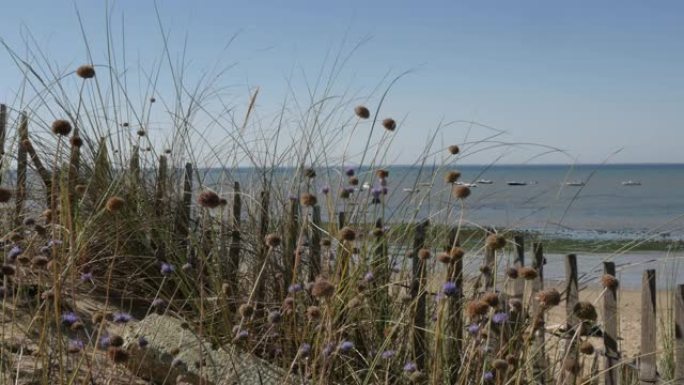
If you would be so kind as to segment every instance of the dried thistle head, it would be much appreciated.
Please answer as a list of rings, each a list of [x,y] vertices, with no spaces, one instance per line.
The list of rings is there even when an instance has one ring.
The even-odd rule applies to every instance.
[[[370,112],[368,108],[364,106],[360,105],[356,107],[355,107],[354,111],[357,116],[362,119],[368,119],[370,116]]]
[[[348,183],[352,186],[357,186],[359,184],[359,180],[358,177],[354,176],[353,176],[348,179]],[[347,191],[348,193],[348,190],[344,190]]]
[[[321,311],[319,307],[315,306],[309,306],[307,309],[306,313],[309,320],[313,321],[314,320],[318,320],[321,316]]]
[[[506,269],[506,275],[511,279],[517,279],[519,275],[518,274],[518,269],[517,269],[513,267],[510,267]]]
[[[453,262],[453,260],[450,254],[445,252],[440,252],[437,256],[437,260],[442,263],[445,264],[449,264]]]
[[[458,145],[450,145],[448,148],[448,152],[453,155],[455,155],[459,153],[460,151],[460,149]]]
[[[535,269],[531,267],[525,266],[519,268],[518,271],[519,276],[527,280],[531,280],[536,278],[538,277],[538,273],[536,269]]]
[[[80,77],[84,79],[89,79],[94,77],[95,75],[95,70],[93,66],[91,65],[80,65],[76,70],[76,74]]]
[[[460,178],[461,174],[460,172],[456,171],[450,171],[446,173],[444,179],[446,183],[451,184],[455,183]]]
[[[389,171],[385,169],[380,169],[376,170],[376,176],[380,179],[385,179],[389,177]]]
[[[356,232],[352,229],[349,227],[344,227],[340,230],[339,234],[339,238],[344,241],[354,241],[356,238]]]
[[[328,298],[334,295],[335,291],[335,286],[331,282],[324,278],[317,278],[311,290],[312,295],[317,298]]]
[[[506,240],[503,236],[496,234],[492,234],[487,237],[485,242],[487,247],[488,247],[494,250],[499,250],[505,247],[506,245]]]
[[[281,237],[274,233],[272,233],[265,236],[265,244],[270,247],[273,248],[278,247],[281,243]]]
[[[2,187],[0,187],[0,203],[5,203],[9,201],[11,199],[12,195],[12,191],[9,189]]]
[[[466,309],[466,313],[470,319],[486,315],[489,310],[489,305],[485,302],[481,300],[472,300],[467,304]]]
[[[507,370],[509,365],[507,361],[503,359],[496,359],[492,361],[492,367],[498,372],[504,372]]]
[[[452,192],[454,196],[455,197],[459,199],[464,199],[471,195],[471,189],[466,186],[458,185],[453,188]]]
[[[124,199],[120,197],[116,196],[112,197],[110,197],[106,203],[106,209],[111,213],[115,213],[119,211],[124,207],[125,203]]]
[[[458,246],[455,246],[450,249],[449,253],[453,260],[454,259],[455,260],[463,258],[465,254],[465,250],[462,248]]]
[[[52,122],[51,129],[54,134],[55,134],[63,136],[67,136],[72,130],[72,126],[70,122],[66,120],[62,119],[59,119]]]
[[[397,125],[395,120],[391,118],[387,118],[382,121],[382,123],[383,127],[387,130],[389,131],[393,131],[396,129]]]
[[[303,194],[300,198],[300,202],[302,206],[311,207],[316,205],[317,201],[317,200],[316,196],[308,192]]]
[[[220,198],[217,193],[211,190],[206,190],[199,194],[198,198],[198,202],[201,207],[212,209],[220,206]]]
[[[75,135],[70,138],[70,144],[74,147],[78,148],[82,146],[83,144],[83,139],[79,136]]]
[[[592,343],[588,341],[585,340],[580,343],[579,347],[579,351],[584,354],[586,355],[590,355],[594,353],[595,349]]]
[[[592,303],[587,301],[579,301],[573,308],[573,314],[578,318],[583,321],[596,321],[597,317],[598,317],[596,309]]]
[[[601,282],[603,287],[608,289],[613,290],[617,289],[619,285],[619,281],[618,280],[615,276],[608,274],[604,274],[601,279]]]
[[[254,313],[254,309],[250,304],[246,303],[245,303],[241,305],[240,305],[239,309],[238,309],[241,316],[247,318],[253,315]]]
[[[418,257],[419,259],[424,261],[429,259],[431,257],[431,253],[429,249],[425,248],[421,248],[418,252]]]
[[[482,297],[482,301],[486,303],[491,307],[494,308],[498,306],[499,302],[499,295],[495,292],[486,292]]]
[[[542,308],[547,309],[559,305],[561,301],[561,295],[556,288],[551,288],[539,292],[536,297],[537,300],[540,304]]]

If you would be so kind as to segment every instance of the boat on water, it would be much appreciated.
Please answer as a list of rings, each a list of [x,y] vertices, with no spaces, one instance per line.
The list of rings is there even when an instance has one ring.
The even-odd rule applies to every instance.
[[[403,188],[402,191],[408,193],[416,193],[420,191],[419,189],[415,188]]]
[[[585,186],[585,182],[581,181],[570,181],[565,183],[567,187],[568,186]]]
[[[456,185],[463,186],[471,188],[477,187],[477,184],[475,183],[457,182],[453,183]]]
[[[512,186],[526,186],[527,184],[527,182],[515,181],[509,181],[508,180],[507,185]]]
[[[362,190],[369,190],[371,187],[370,183],[366,182],[362,184]]]
[[[493,181],[492,180],[484,179],[480,179],[475,183],[482,184],[493,184]]]
[[[627,180],[629,181],[623,181],[622,184],[624,186],[641,186],[641,182],[639,181]]]

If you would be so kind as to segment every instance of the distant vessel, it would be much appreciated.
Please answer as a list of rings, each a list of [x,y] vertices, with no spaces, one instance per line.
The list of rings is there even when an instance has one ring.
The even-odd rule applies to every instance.
[[[491,180],[485,179],[481,179],[477,181],[477,183],[482,184],[493,184],[493,181]]]
[[[641,186],[641,182],[639,181],[627,180],[629,181],[623,181],[622,184],[624,186]]]
[[[362,184],[362,190],[366,190],[370,189],[371,186],[370,183],[366,182]]]
[[[403,188],[402,191],[405,192],[410,193],[419,192],[420,190],[416,188]]]
[[[581,181],[569,181],[571,182],[566,182],[566,185],[569,186],[585,186],[585,182]]]
[[[513,181],[509,181],[508,180],[507,185],[514,186],[526,186],[527,184],[527,182]]]
[[[460,182],[456,182],[455,185],[463,186],[471,188],[477,187],[477,184],[473,183]]]

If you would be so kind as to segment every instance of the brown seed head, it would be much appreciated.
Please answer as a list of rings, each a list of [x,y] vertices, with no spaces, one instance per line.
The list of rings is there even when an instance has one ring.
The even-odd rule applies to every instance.
[[[561,301],[561,295],[556,288],[551,288],[539,292],[536,297],[540,304],[542,308],[547,309],[559,305]]]
[[[316,196],[308,192],[303,194],[300,198],[300,202],[302,206],[311,207],[315,206],[317,202],[317,200]]]
[[[437,254],[437,260],[442,263],[445,264],[449,264],[453,262],[453,260],[450,254],[446,252],[441,252]]]
[[[321,312],[319,307],[315,306],[309,306],[307,309],[307,316],[309,320],[316,320],[320,318],[321,316]]]
[[[513,267],[510,267],[506,269],[506,275],[511,279],[517,279],[518,277],[518,271],[517,269]]]
[[[531,280],[537,278],[538,274],[537,270],[531,267],[530,267],[524,266],[526,267],[520,267],[518,270],[518,275],[527,280]]]
[[[12,265],[8,264],[4,264],[0,267],[0,271],[3,275],[8,276],[13,276],[16,272],[16,268]]]
[[[326,279],[324,278],[317,278],[311,290],[311,294],[315,297],[320,298],[328,298],[334,295],[335,291],[335,286]]]
[[[329,238],[323,238],[320,243],[322,247],[330,247],[332,242],[331,241]]]
[[[597,312],[594,306],[591,302],[585,301],[580,301],[574,306],[573,310],[573,314],[581,320],[586,321],[596,321],[597,317]]]
[[[6,188],[2,187],[0,187],[0,203],[5,203],[9,201],[11,199],[12,195],[12,191]]]
[[[357,186],[359,184],[359,180],[358,177],[354,176],[353,176],[348,179],[349,184],[353,186]]]
[[[448,152],[453,155],[455,155],[459,153],[460,151],[460,149],[458,145],[450,145],[448,148]]]
[[[396,129],[397,125],[395,120],[391,118],[387,118],[382,121],[382,123],[383,127],[389,131],[393,131]]]
[[[72,130],[72,126],[70,122],[66,120],[60,119],[53,121],[51,128],[53,133],[58,135],[65,136],[69,135],[69,134]]]
[[[106,203],[106,208],[110,213],[114,213],[120,211],[124,206],[125,202],[123,198],[116,196],[112,197],[110,197]]]
[[[499,250],[505,247],[506,245],[506,240],[503,236],[496,234],[492,234],[487,237],[485,242],[487,247],[488,247],[494,250]]]
[[[505,372],[508,368],[508,363],[506,360],[502,359],[496,359],[492,361],[492,366],[496,371],[501,372]]]
[[[281,243],[281,237],[274,233],[270,233],[272,234],[268,234],[265,238],[265,244],[270,247],[273,248],[278,247]]]
[[[430,258],[431,257],[431,253],[429,249],[425,248],[421,248],[418,252],[418,256],[420,260],[426,260]]]
[[[456,171],[450,171],[445,174],[445,178],[444,179],[446,183],[452,184],[456,182],[460,178],[461,174],[460,172]]]
[[[32,265],[38,268],[40,268],[44,267],[48,264],[49,260],[47,257],[40,255],[36,256],[32,259]]]
[[[199,194],[198,198],[198,202],[201,207],[212,209],[220,206],[220,198],[217,193],[211,190],[206,190]]]
[[[497,293],[493,292],[487,292],[489,293],[485,293],[482,297],[482,301],[483,301],[489,305],[490,307],[495,308],[499,303],[499,296]]]
[[[360,105],[356,107],[355,107],[354,111],[357,116],[362,119],[367,119],[370,117],[370,113],[369,109],[364,106]]]
[[[123,346],[124,342],[124,338],[119,335],[113,335],[111,336],[110,337],[110,346],[116,347],[120,347]]]
[[[84,79],[89,79],[94,77],[95,75],[95,71],[93,66],[91,65],[80,65],[76,70],[76,74],[80,77]]]
[[[339,236],[340,240],[347,241],[354,241],[356,237],[356,232],[352,229],[349,227],[343,227],[340,231]]]
[[[471,192],[470,188],[461,185],[457,185],[453,188],[452,192],[455,197],[459,199],[464,199],[470,196]]]
[[[376,171],[376,176],[381,179],[385,179],[388,178],[389,174],[389,171],[385,169],[379,169],[377,170]]]
[[[456,246],[457,247],[452,247],[449,253],[451,257],[455,260],[458,259],[463,258],[465,254],[465,250],[463,248]]]
[[[145,130],[141,129],[137,130],[137,135],[141,137],[145,136],[146,134]]]
[[[70,143],[72,146],[77,148],[82,146],[83,144],[83,139],[79,136],[75,135],[70,138]]]
[[[588,341],[584,341],[580,344],[579,349],[579,351],[584,354],[589,355],[593,354],[595,350],[594,346]]]
[[[614,290],[618,288],[619,284],[619,283],[618,279],[614,276],[609,274],[606,274],[602,276],[601,281],[603,287],[609,289]]]
[[[479,267],[479,270],[481,273],[486,275],[491,274],[492,270],[492,268],[488,265],[483,265]]]
[[[254,314],[254,308],[249,304],[245,303],[239,306],[239,312],[241,316],[247,318]]]
[[[481,316],[486,315],[489,309],[489,304],[481,300],[471,300],[467,305],[466,309],[466,313],[470,319],[475,318]]]

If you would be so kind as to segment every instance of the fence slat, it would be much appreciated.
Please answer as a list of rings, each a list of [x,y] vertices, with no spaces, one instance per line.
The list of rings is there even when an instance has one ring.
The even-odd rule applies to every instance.
[[[4,104],[0,104],[0,170],[3,169],[5,150],[6,133],[7,121],[7,106]],[[2,182],[2,173],[0,173],[0,185]]]
[[[227,281],[230,287],[231,307],[234,311],[235,302],[239,297],[239,293],[238,274],[240,265],[241,235],[241,215],[242,205],[240,189],[240,182],[234,182],[233,201],[231,220],[231,239],[229,247],[229,264],[227,274]]]
[[[603,337],[603,341],[605,349],[605,368],[604,377],[605,385],[619,385],[619,376],[617,365],[619,362],[619,354],[617,341],[618,335],[618,321],[617,298],[617,288],[606,288],[603,298],[603,320],[604,326]],[[609,275],[616,276],[615,262],[604,262],[604,273]]]
[[[310,233],[309,237],[310,241],[310,250],[309,273],[309,281],[313,282],[317,276],[321,275],[321,268],[322,264],[321,257],[321,244],[320,246],[321,238],[321,209],[319,205],[315,205],[313,208],[312,217],[313,226],[310,226]]]
[[[545,340],[544,332],[540,333],[535,333],[533,351],[535,355],[533,363],[533,384],[543,385],[546,383],[545,378],[545,374],[547,365],[546,361]],[[539,291],[543,290],[543,267],[545,259],[543,252],[543,247],[541,243],[533,243],[534,260],[533,264],[533,268],[537,270],[537,278],[532,281],[532,293],[533,299]],[[532,310],[533,314],[539,314],[540,308],[538,301],[532,301]]]
[[[577,258],[575,254],[568,254],[565,259],[566,283],[565,293],[566,297],[566,319],[567,329],[570,334],[570,338],[565,347],[565,353],[566,359],[573,359],[578,362],[577,338],[575,336],[580,325],[578,318],[574,314],[575,305],[579,302]],[[564,384],[572,385],[576,383],[576,373],[569,371],[565,371],[565,379]]]
[[[524,250],[524,237],[521,235],[515,235],[514,239],[516,251],[516,255],[513,266],[517,269],[523,267],[525,263]],[[513,298],[522,299],[524,294],[525,281],[522,279],[515,279],[509,281],[512,286],[512,289],[509,293]]]
[[[19,143],[17,157],[17,178],[14,220],[15,226],[19,226],[22,221],[21,215],[23,210],[24,203],[27,195],[26,187],[27,179],[27,172],[28,154],[25,147],[22,143],[28,140],[28,118],[25,112],[22,112],[18,131],[19,137]]]
[[[447,325],[446,329],[447,335],[451,337],[447,340],[446,361],[446,365],[449,375],[449,383],[454,384],[458,382],[459,371],[461,364],[461,355],[463,336],[463,316],[462,312],[463,306],[463,257],[456,259],[449,268],[449,279],[455,283],[458,290],[455,296],[448,302],[447,313]],[[452,247],[459,246],[459,241],[457,238],[458,227],[453,227],[448,235],[447,244],[447,253]]]
[[[642,285],[642,296],[641,300],[642,304],[641,325],[641,339],[639,369],[639,380],[642,385],[653,384],[657,382],[656,359],[656,270],[650,269],[643,272]]]

